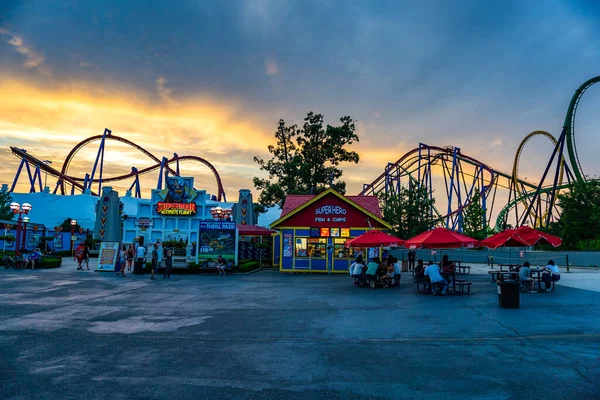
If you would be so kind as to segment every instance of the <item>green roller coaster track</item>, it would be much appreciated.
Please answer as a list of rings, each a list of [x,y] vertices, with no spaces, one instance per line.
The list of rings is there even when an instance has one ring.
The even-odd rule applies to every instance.
[[[600,82],[600,75],[586,81],[577,89],[571,99],[562,128],[566,131],[566,139],[570,164],[575,178],[579,181],[585,181],[585,176],[581,167],[576,148],[575,139],[575,117],[578,105],[585,91],[596,83]],[[514,199],[503,208],[498,215],[496,221],[495,231],[499,231],[503,229],[504,221],[507,214],[515,205],[524,200],[535,195],[535,192],[530,192]],[[545,194],[553,191],[553,186],[549,186],[541,188],[540,192]],[[557,190],[569,188],[569,184],[556,185]]]

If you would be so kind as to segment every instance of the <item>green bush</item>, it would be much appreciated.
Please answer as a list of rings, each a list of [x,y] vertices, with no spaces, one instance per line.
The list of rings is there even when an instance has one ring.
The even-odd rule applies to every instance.
[[[73,255],[72,251],[70,250],[63,250],[56,252],[59,256],[64,257],[72,257]]]
[[[41,262],[36,262],[35,268],[57,268],[61,266],[62,264],[62,258],[54,257],[50,258],[46,257],[42,257]]]
[[[201,265],[194,263],[189,263],[188,265],[188,269],[190,274],[198,274],[201,267]]]
[[[259,262],[257,261],[252,261],[250,262],[249,262],[242,264],[239,265],[237,271],[243,273],[252,271],[258,268],[259,268]]]

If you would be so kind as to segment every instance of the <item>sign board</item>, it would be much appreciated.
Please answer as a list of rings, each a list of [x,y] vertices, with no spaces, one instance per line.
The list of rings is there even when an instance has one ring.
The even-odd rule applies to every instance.
[[[292,257],[293,255],[293,245],[292,241],[293,235],[290,233],[285,233],[283,239],[283,257]]]
[[[236,262],[238,242],[237,241],[237,232],[236,223],[232,221],[200,221],[198,239],[198,246],[197,257],[199,262],[210,259],[216,260],[219,255],[223,256],[228,262]]]
[[[105,271],[114,272],[119,248],[119,242],[102,242],[100,247],[98,261],[98,265],[95,271]]]
[[[136,218],[135,222],[135,226],[141,227],[144,228],[152,227],[153,225],[153,219],[149,218]]]

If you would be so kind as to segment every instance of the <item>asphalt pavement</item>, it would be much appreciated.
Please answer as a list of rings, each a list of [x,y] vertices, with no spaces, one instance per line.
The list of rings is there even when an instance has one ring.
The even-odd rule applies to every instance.
[[[591,270],[576,270],[563,276],[554,293],[522,294],[520,309],[499,309],[496,284],[487,276],[487,266],[475,266],[467,279],[474,282],[471,295],[444,297],[418,294],[407,272],[399,288],[375,289],[353,287],[348,276],[292,275],[269,271],[229,276],[172,275],[170,279],[149,280],[149,275],[118,277],[113,273],[78,271],[68,259],[63,267],[53,270],[0,269],[0,399],[422,399],[600,399],[600,272]]]

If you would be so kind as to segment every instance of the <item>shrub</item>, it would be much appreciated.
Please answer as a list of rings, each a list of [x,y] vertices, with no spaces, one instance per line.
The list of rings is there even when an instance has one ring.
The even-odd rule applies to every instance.
[[[237,271],[240,272],[249,272],[259,268],[259,262],[257,261],[252,261],[242,264],[239,265]]]
[[[61,266],[62,264],[62,258],[54,257],[42,257],[41,262],[36,262],[35,268],[57,268]]]

